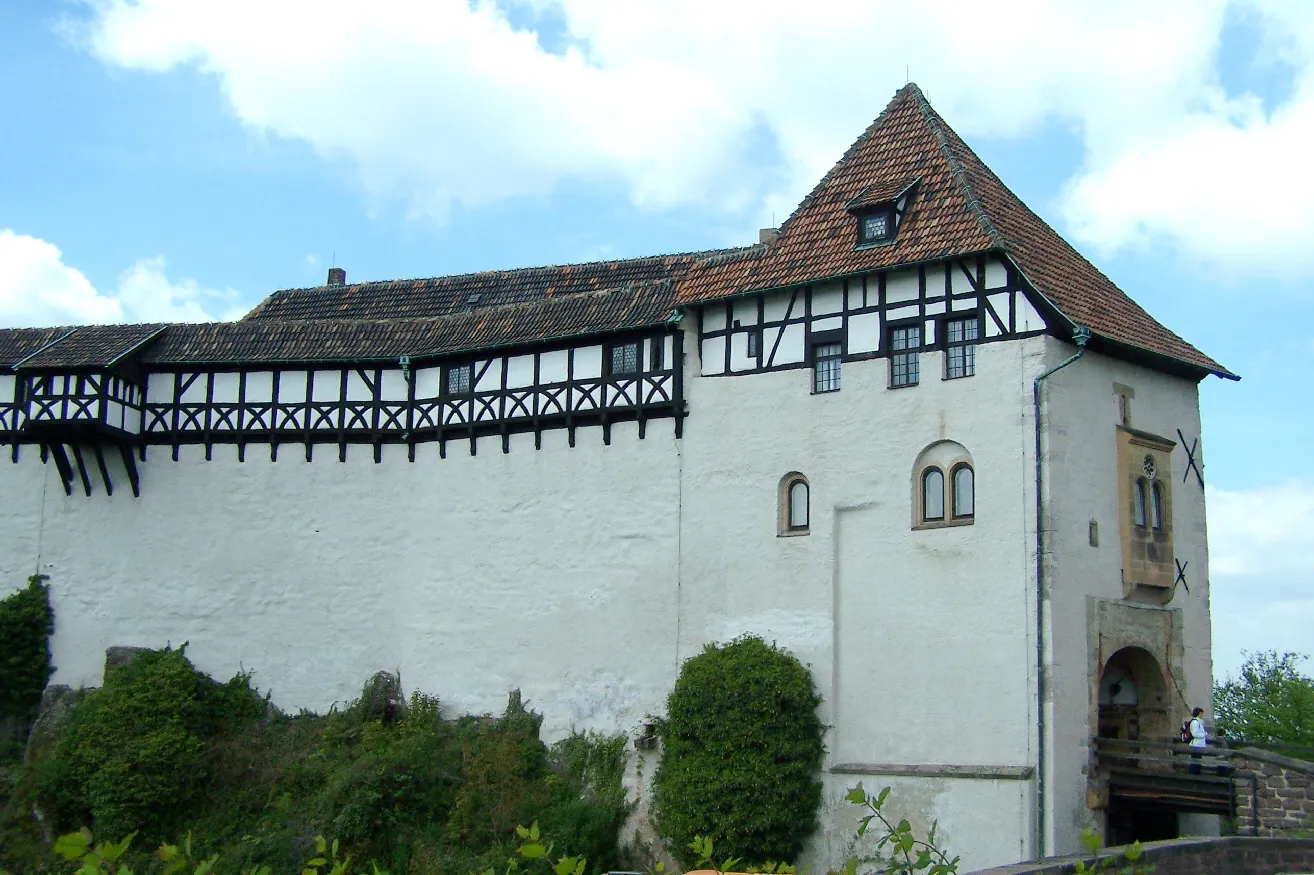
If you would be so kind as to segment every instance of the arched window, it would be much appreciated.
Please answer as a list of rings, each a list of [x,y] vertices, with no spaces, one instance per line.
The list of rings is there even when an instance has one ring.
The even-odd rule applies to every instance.
[[[971,455],[963,445],[950,440],[940,440],[929,445],[918,454],[911,472],[912,502],[912,525],[914,529],[945,527],[974,524],[975,506],[974,464]]]
[[[939,468],[927,468],[922,475],[922,518],[924,522],[940,521],[944,519],[945,500],[944,489],[944,474]]]
[[[796,473],[787,474],[781,481],[779,495],[778,534],[783,535],[807,534],[809,530],[810,516],[810,488],[807,480],[802,474]]]
[[[1133,496],[1133,522],[1136,527],[1145,528],[1147,524],[1147,486],[1145,478],[1137,478]]]
[[[1164,527],[1163,518],[1164,514],[1163,503],[1163,492],[1161,484],[1157,480],[1152,484],[1151,491],[1151,520],[1153,529],[1157,531],[1162,531]]]
[[[970,465],[963,463],[954,468],[952,476],[952,510],[954,519],[962,519],[974,517],[974,473]]]

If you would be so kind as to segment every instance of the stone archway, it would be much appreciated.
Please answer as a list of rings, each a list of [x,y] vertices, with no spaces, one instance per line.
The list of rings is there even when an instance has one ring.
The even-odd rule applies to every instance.
[[[1162,667],[1152,654],[1143,648],[1132,646],[1122,648],[1111,655],[1101,669],[1097,702],[1097,734],[1102,737],[1136,740],[1163,739],[1171,734],[1172,724],[1169,714],[1168,686]]]

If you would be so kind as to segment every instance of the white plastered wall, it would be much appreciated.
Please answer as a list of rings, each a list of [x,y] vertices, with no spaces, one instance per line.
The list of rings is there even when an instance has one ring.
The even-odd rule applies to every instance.
[[[56,683],[99,684],[104,647],[189,642],[189,656],[219,678],[246,667],[283,708],[321,708],[356,697],[363,679],[378,669],[400,669],[406,688],[438,694],[451,711],[500,711],[513,687],[543,712],[549,740],[573,728],[634,732],[646,714],[660,714],[680,662],[711,642],[753,631],[792,650],[811,667],[823,697],[830,766],[857,766],[825,775],[823,824],[806,861],[818,872],[843,861],[854,824],[843,791],[860,779],[870,788],[894,785],[893,807],[923,829],[939,819],[946,844],[963,855],[963,871],[1025,858],[1031,851],[1034,785],[1026,779],[893,777],[898,766],[1026,767],[1034,765],[1035,665],[1032,378],[1072,348],[1042,337],[979,346],[975,377],[941,381],[943,352],[922,353],[922,385],[891,391],[885,359],[844,363],[841,392],[812,396],[809,369],[700,378],[695,337],[687,335],[685,440],[675,441],[670,420],[651,421],[644,441],[633,424],[615,424],[607,447],[598,428],[581,428],[573,450],[562,431],[512,437],[509,455],[490,437],[472,458],[465,443],[420,445],[411,464],[403,447],[386,446],[377,466],[368,447],[350,447],[345,465],[323,444],[306,464],[301,445],[284,445],[275,464],[262,445],[250,445],[241,464],[233,447],[183,447],[175,464],[167,447],[151,448],[138,500],[123,485],[114,496],[64,496],[56,471],[27,446],[18,465],[0,464],[0,580],[14,587],[37,568],[51,575],[57,613]],[[1090,354],[1049,381],[1053,436],[1049,483],[1055,523],[1054,684],[1049,791],[1051,850],[1067,848],[1085,814],[1086,595],[1118,598],[1116,527],[1109,504],[1096,565],[1083,553],[1090,510],[1063,502],[1113,462],[1114,381],[1136,387],[1135,426],[1160,433],[1199,432],[1193,384]],[[974,525],[914,531],[911,510],[914,459],[938,439],[965,446],[977,470]],[[1203,506],[1178,484],[1173,506],[1177,553],[1189,557],[1194,607],[1186,606],[1191,688],[1207,690],[1209,673]],[[811,483],[811,532],[802,537],[777,537],[777,486],[787,472],[802,471]],[[1177,449],[1173,474],[1180,479],[1185,456]]]
[[[1184,690],[1168,680],[1169,711],[1180,722],[1197,703],[1210,712],[1212,678],[1208,564],[1204,495],[1195,474],[1187,472],[1187,455],[1177,433],[1180,428],[1188,446],[1201,435],[1197,384],[1192,381],[1091,352],[1046,381],[1044,416],[1046,431],[1047,582],[1052,661],[1050,722],[1051,764],[1048,786],[1053,814],[1048,823],[1050,853],[1077,852],[1079,831],[1087,826],[1104,829],[1102,813],[1087,808],[1085,773],[1088,740],[1095,730],[1091,683],[1092,653],[1110,656],[1117,643],[1101,642],[1088,617],[1089,600],[1123,601],[1121,571],[1119,479],[1115,429],[1121,419],[1114,384],[1134,390],[1131,427],[1176,441],[1170,473],[1174,558],[1185,564],[1189,591],[1179,585],[1166,605],[1146,605],[1143,611],[1180,611],[1185,641],[1171,641],[1172,618],[1162,617],[1166,647],[1183,649]],[[1046,338],[1048,365],[1056,364],[1075,351],[1073,346]],[[1090,546],[1090,521],[1098,523],[1098,547]],[[1197,460],[1202,459],[1201,440],[1196,449]]]
[[[862,764],[1026,767],[1033,763],[1034,689],[1033,549],[1029,537],[1032,487],[1030,381],[1040,364],[1038,339],[979,346],[975,377],[943,381],[943,352],[922,353],[922,385],[891,391],[885,358],[843,364],[841,392],[812,395],[808,368],[738,377],[695,377],[687,383],[692,415],[685,425],[683,555],[681,573],[681,656],[693,655],[703,643],[751,631],[789,648],[811,668],[823,696],[822,719],[829,724],[827,767],[858,763],[858,769],[825,774],[824,828],[813,843],[812,868],[843,863],[856,822],[843,793],[860,780],[871,789],[894,785],[891,808],[924,830],[939,819],[942,837],[964,860],[964,870],[1020,860],[1029,854],[1033,799],[1030,781],[972,778],[903,778],[861,773]],[[949,439],[966,446],[976,467],[976,519],[973,525],[913,531],[911,507],[914,462],[925,446]],[[780,477],[795,470],[808,477],[811,491],[810,535],[777,537],[776,495]]]

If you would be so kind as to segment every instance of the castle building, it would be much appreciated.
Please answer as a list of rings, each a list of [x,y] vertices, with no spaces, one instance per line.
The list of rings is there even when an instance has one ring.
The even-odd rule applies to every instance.
[[[181,644],[201,669],[223,677],[244,666],[285,710],[347,701],[376,669],[398,669],[406,686],[437,694],[452,711],[499,711],[509,689],[520,688],[556,737],[573,728],[638,734],[662,710],[681,663],[708,643],[752,632],[789,649],[809,666],[824,698],[826,811],[810,855],[814,871],[844,859],[854,825],[841,796],[848,785],[891,786],[901,814],[925,827],[934,819],[966,869],[1075,850],[1078,832],[1117,814],[1088,793],[1093,735],[1163,736],[1211,692],[1209,584],[1198,382],[1233,374],[1156,321],[1022,203],[908,84],[780,226],[744,248],[413,280],[349,284],[337,269],[324,287],[275,292],[239,322],[0,330],[0,439],[11,464],[0,465],[0,566],[7,589],[36,572],[49,575],[56,611],[56,683],[98,685],[106,646]]]

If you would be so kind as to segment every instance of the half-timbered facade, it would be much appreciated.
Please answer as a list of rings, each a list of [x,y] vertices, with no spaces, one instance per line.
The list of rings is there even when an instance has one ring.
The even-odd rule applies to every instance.
[[[1089,764],[1090,735],[1157,732],[1210,691],[1208,586],[1197,382],[1230,373],[1154,320],[1022,204],[908,85],[781,226],[749,247],[418,280],[348,284],[336,268],[324,287],[276,292],[236,323],[0,329],[1,567],[14,586],[35,570],[49,575],[56,601],[56,682],[96,684],[104,646],[190,641],[189,655],[219,675],[246,666],[284,707],[325,708],[382,666],[459,709],[490,710],[514,686],[545,712],[548,733],[584,728],[639,733],[662,708],[681,661],[709,642],[755,632],[790,648],[809,664],[825,699],[827,812],[810,856],[818,869],[847,855],[842,789],[855,781],[895,783],[910,820],[939,821],[947,841],[974,867],[1072,849],[1079,828],[1127,818],[1125,802],[1103,798]]]

